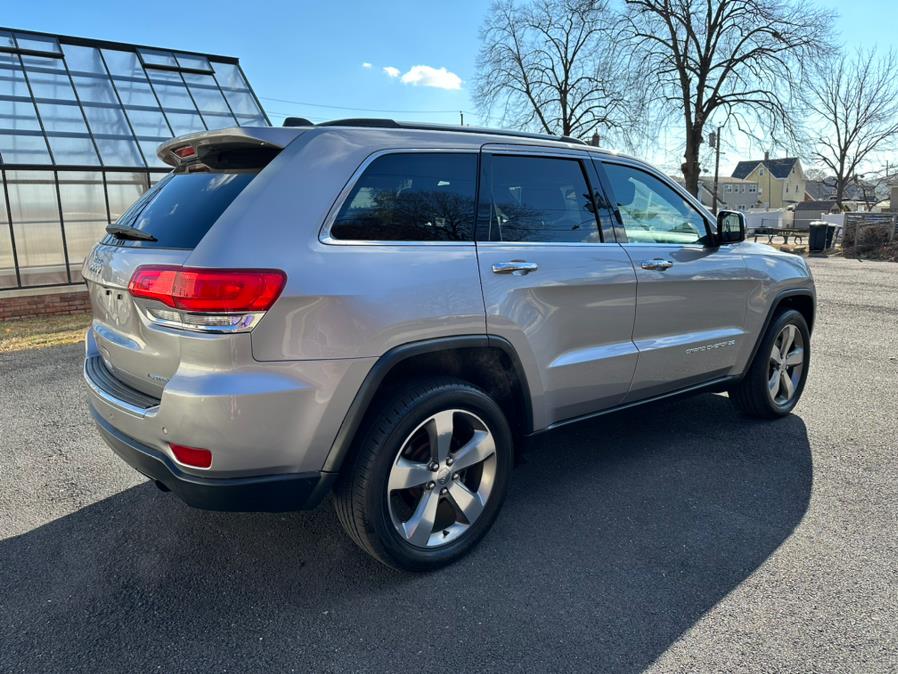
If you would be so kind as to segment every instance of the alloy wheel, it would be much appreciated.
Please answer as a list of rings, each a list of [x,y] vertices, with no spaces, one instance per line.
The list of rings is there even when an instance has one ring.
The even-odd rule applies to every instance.
[[[770,356],[768,368],[768,391],[773,402],[780,406],[785,406],[793,399],[802,376],[804,365],[804,340],[801,331],[792,323],[785,325],[774,341]]]
[[[483,511],[492,491],[496,475],[497,460],[494,437],[487,425],[476,414],[460,409],[439,411],[421,423],[403,442],[391,468],[386,489],[390,516],[396,530],[405,541],[417,547],[437,548],[459,537],[475,523]]]

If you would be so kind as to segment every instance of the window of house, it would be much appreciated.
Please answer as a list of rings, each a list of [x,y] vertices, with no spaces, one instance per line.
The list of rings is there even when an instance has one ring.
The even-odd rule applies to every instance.
[[[330,234],[334,239],[380,241],[472,241],[474,237],[475,211],[475,185],[477,170],[477,156],[469,153],[396,153],[380,156],[370,164],[356,183],[331,226]]]

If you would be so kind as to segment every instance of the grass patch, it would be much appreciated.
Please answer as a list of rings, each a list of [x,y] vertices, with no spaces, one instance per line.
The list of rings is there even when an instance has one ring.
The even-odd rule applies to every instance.
[[[75,314],[4,320],[0,326],[0,354],[31,349],[73,344],[83,341],[85,332],[92,318],[89,312]]]

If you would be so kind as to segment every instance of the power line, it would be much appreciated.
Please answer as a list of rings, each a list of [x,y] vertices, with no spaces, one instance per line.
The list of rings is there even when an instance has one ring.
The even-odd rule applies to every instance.
[[[409,114],[457,114],[460,112],[472,113],[458,109],[444,110],[429,110],[389,109],[367,108],[329,105],[291,100],[262,96],[258,97],[263,100],[302,106],[331,109],[362,112],[400,113]]]

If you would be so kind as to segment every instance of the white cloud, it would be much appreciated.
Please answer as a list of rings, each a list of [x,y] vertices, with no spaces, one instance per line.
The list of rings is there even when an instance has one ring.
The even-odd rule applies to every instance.
[[[402,75],[401,80],[404,84],[410,84],[414,86],[422,86],[431,87],[449,90],[457,90],[461,88],[462,81],[459,76],[443,67],[437,69],[426,65],[415,65]]]
[[[372,68],[372,64],[369,62],[364,62],[361,64],[363,69],[370,69]]]
[[[387,74],[390,78],[394,78],[399,77],[401,71],[397,68],[392,66],[387,66],[383,68],[383,72]]]

